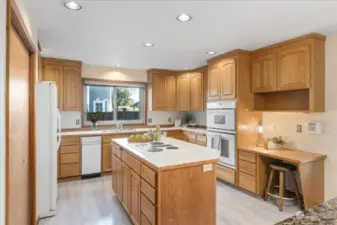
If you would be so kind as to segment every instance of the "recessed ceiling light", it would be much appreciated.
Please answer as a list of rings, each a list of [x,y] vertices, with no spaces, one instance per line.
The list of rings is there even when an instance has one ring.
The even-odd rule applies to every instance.
[[[192,17],[184,13],[183,13],[177,17],[177,20],[181,22],[187,22],[191,20],[192,18]]]
[[[77,11],[82,9],[82,6],[75,2],[71,1],[69,2],[65,2],[64,5],[65,7],[71,10],[75,10]]]
[[[213,55],[217,53],[213,51],[212,51],[207,52],[208,55]]]
[[[148,47],[154,47],[154,44],[149,42],[145,43],[144,42],[143,46]]]
[[[185,70],[189,70],[189,68],[185,68]]]
[[[119,68],[121,66],[118,64],[116,64],[116,67]]]

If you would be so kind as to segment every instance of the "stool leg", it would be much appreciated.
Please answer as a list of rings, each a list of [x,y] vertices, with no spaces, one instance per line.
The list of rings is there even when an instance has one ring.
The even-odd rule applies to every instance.
[[[282,171],[280,171],[279,184],[279,191],[280,201],[279,210],[282,211],[283,211],[283,206],[284,198],[283,200],[284,194],[284,172]]]
[[[274,170],[272,169],[270,173],[270,174],[267,187],[265,191],[265,195],[264,200],[267,201],[268,199],[268,192],[270,192],[270,190],[272,183],[274,174]]]
[[[293,172],[292,170],[292,175],[295,186],[295,193],[297,201],[299,205],[300,209],[302,209],[302,205],[301,200],[299,194],[299,189],[295,174],[294,170]]]

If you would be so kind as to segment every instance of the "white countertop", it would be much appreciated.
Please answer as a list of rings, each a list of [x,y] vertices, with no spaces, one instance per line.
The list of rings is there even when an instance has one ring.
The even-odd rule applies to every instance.
[[[151,129],[155,130],[155,128],[136,128],[134,129],[127,129],[120,131],[116,132],[116,130],[114,129],[100,130],[91,131],[93,130],[78,131],[74,131],[62,132],[61,135],[64,136],[89,136],[96,135],[101,136],[99,135],[114,134],[132,133],[137,132],[147,132]],[[207,134],[207,130],[205,129],[196,128],[176,127],[170,127],[166,128],[161,128],[162,131],[179,130],[187,131],[192,132],[204,134]]]
[[[113,139],[111,140],[124,148],[135,154],[141,158],[147,161],[153,165],[159,168],[180,165],[188,163],[193,163],[210,160],[215,160],[219,159],[220,155],[220,151],[201,146],[187,142],[171,138],[162,138],[161,142],[165,144],[170,144],[180,149],[176,150],[168,150],[164,148],[164,150],[160,152],[149,152],[146,150],[139,150],[135,148],[136,143],[129,143],[127,138],[121,138],[117,139]]]

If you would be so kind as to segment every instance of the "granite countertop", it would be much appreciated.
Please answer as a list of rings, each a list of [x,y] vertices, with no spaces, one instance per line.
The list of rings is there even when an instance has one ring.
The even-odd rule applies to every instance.
[[[152,130],[156,129],[152,127],[150,128],[141,128],[127,129],[120,131],[116,132],[116,130],[115,129],[97,130],[93,131],[89,130],[79,131],[71,131],[61,132],[62,137],[63,136],[89,136],[96,135],[101,136],[99,135],[119,134],[137,133],[148,132],[151,128]],[[180,130],[198,133],[203,134],[207,134],[207,130],[206,129],[196,128],[176,127],[170,127],[166,128],[161,128],[161,131],[169,131]]]
[[[276,224],[274,225],[337,225],[337,198],[334,198],[320,205],[316,206],[313,207],[306,211],[297,213],[297,215]]]
[[[180,165],[208,161],[217,161],[220,156],[220,151],[201,146],[187,142],[171,138],[162,138],[161,142],[165,144],[170,144],[174,146],[180,148],[176,150],[171,150],[165,149],[160,152],[149,152],[145,149],[140,150],[135,147],[135,145],[140,145],[140,143],[129,143],[127,138],[119,138],[117,139],[112,139],[112,143],[113,142],[125,149],[136,155],[142,159],[150,163],[154,166],[160,169],[162,168]]]

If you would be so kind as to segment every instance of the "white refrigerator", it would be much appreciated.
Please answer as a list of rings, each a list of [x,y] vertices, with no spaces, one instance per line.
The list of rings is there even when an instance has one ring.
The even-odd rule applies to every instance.
[[[49,217],[55,215],[56,210],[57,190],[57,167],[58,151],[61,141],[61,121],[60,114],[57,108],[57,88],[55,82],[41,82],[35,85],[35,105],[36,127],[36,181],[37,211],[39,218]]]

